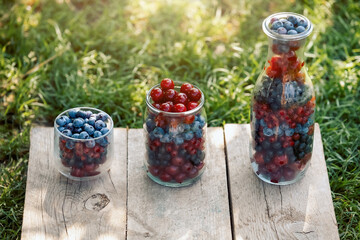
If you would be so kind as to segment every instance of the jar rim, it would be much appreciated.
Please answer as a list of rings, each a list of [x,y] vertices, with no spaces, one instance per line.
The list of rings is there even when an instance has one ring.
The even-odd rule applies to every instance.
[[[61,137],[71,140],[75,140],[78,142],[85,142],[93,140],[98,140],[103,138],[107,136],[113,131],[114,125],[113,121],[110,115],[104,111],[101,110],[96,108],[88,107],[74,107],[76,108],[71,108],[64,111],[57,116],[54,121],[54,129],[56,129],[57,133],[60,134]],[[107,133],[96,138],[80,139],[75,138],[64,135],[63,133],[59,131],[56,122],[56,120],[62,116],[70,111],[71,110],[90,110],[97,111],[97,115],[99,113],[104,113],[108,115],[109,116],[108,120],[109,119],[111,127],[110,127],[108,132]]]
[[[280,13],[276,13],[269,16],[263,21],[262,28],[265,34],[269,37],[273,39],[281,40],[286,41],[301,40],[306,38],[312,33],[313,29],[313,25],[310,20],[306,17],[300,14],[291,12],[278,12]],[[281,34],[277,33],[270,29],[270,23],[271,19],[275,17],[280,18],[287,17],[289,16],[293,16],[298,17],[303,19],[307,22],[308,26],[304,32],[297,34],[291,35]]]
[[[204,94],[200,88],[193,84],[190,84],[194,87],[198,89],[201,93],[201,97],[199,105],[195,108],[191,110],[184,112],[166,112],[156,108],[152,105],[151,100],[150,94],[153,89],[157,87],[160,87],[160,83],[155,85],[147,92],[146,97],[146,104],[149,109],[151,109],[151,111],[157,114],[161,114],[174,117],[182,117],[184,116],[193,114],[197,112],[203,107],[205,100]],[[185,82],[174,81],[175,86],[180,86]]]

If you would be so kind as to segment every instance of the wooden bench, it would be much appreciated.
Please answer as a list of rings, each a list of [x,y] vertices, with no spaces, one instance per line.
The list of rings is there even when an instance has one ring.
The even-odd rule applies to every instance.
[[[300,182],[287,186],[275,186],[264,183],[258,179],[252,171],[249,158],[249,125],[228,124],[223,128],[208,128],[207,168],[201,179],[190,187],[175,189],[161,186],[151,181],[146,175],[143,168],[144,145],[142,129],[115,129],[116,159],[110,172],[97,180],[86,182],[74,182],[62,176],[54,170],[53,157],[53,128],[41,127],[34,127],[31,132],[31,142],[22,233],[22,239],[157,239],[295,239],[339,239],[324,156],[319,126],[316,125],[313,157],[306,176]]]

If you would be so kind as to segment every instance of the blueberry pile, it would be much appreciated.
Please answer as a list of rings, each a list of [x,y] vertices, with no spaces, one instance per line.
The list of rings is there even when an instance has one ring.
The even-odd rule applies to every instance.
[[[184,183],[187,180],[197,177],[201,172],[204,166],[205,152],[205,135],[206,121],[200,110],[193,114],[181,116],[168,116],[165,112],[155,113],[150,110],[144,126],[147,133],[146,154],[148,173],[164,182]],[[195,106],[191,106],[189,102],[183,106],[187,105],[190,110],[198,106],[197,101]],[[186,83],[181,86],[187,86],[188,90],[194,87]],[[199,100],[201,95],[194,99]],[[192,91],[197,93],[199,91]]]
[[[63,135],[60,135],[59,140],[60,157],[63,165],[64,166],[69,169],[71,176],[77,177],[92,176],[97,175],[101,172],[97,171],[97,170],[101,164],[105,163],[107,159],[107,148],[110,143],[108,137],[109,128],[107,126],[109,122],[109,117],[106,113],[102,112],[96,114],[91,111],[87,111],[72,109],[63,115],[58,117],[55,122],[59,131]]]
[[[305,31],[308,26],[308,24],[306,20],[299,17],[297,17],[290,15],[290,16],[283,18],[277,19],[279,18],[272,18],[270,21],[270,29],[275,32],[279,34],[286,35],[293,35],[301,33]]]

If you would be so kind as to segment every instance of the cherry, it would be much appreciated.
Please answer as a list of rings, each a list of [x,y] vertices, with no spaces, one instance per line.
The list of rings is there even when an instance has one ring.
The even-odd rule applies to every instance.
[[[170,104],[168,103],[162,103],[160,107],[160,110],[167,112],[171,112],[171,108],[172,108]]]
[[[169,89],[164,92],[164,97],[166,101],[174,101],[174,99],[177,94],[177,92],[173,89]]]
[[[186,112],[187,110],[187,109],[184,104],[180,103],[178,103],[174,105],[172,109],[173,112]]]
[[[183,84],[182,85],[180,91],[182,93],[188,94],[188,93],[193,87],[194,86],[189,83],[185,83]]]
[[[99,167],[97,166],[99,165],[92,163],[90,164],[86,164],[84,167],[84,169],[88,172],[92,172]]]
[[[275,156],[274,159],[274,163],[279,166],[282,166],[287,164],[288,163],[288,159],[287,155],[283,155],[279,156]]]
[[[199,101],[201,97],[201,93],[199,89],[195,88],[192,88],[187,94],[190,100],[195,102]]]
[[[159,167],[154,166],[150,166],[148,169],[150,173],[154,176],[158,176],[160,174],[160,170]]]
[[[171,181],[172,179],[171,175],[170,175],[165,172],[161,173],[159,177],[162,181],[167,182]]]
[[[266,168],[269,173],[273,173],[277,171],[278,169],[278,167],[273,163],[267,163],[265,167],[266,167]]]
[[[172,176],[173,176],[177,175],[179,171],[179,167],[177,166],[172,165],[170,166],[169,166],[165,168],[165,172]]]
[[[160,106],[162,106],[158,103],[155,102],[152,104],[155,108],[160,109]]]
[[[186,174],[182,173],[180,173],[175,177],[175,181],[179,183],[182,183],[186,178],[187,177]]]
[[[187,109],[190,110],[195,109],[199,104],[196,102],[189,102],[187,105]]]
[[[161,89],[157,87],[158,88],[154,88],[151,92],[150,95],[153,101],[156,102],[161,102],[163,99],[164,95],[162,89]]]
[[[78,177],[83,177],[84,175],[84,171],[82,169],[78,168],[73,168],[70,174],[73,176]]]
[[[184,93],[180,93],[176,95],[174,99],[174,103],[181,103],[185,105],[187,104],[188,100],[188,98],[186,94]]]
[[[263,164],[264,163],[263,154],[259,152],[256,152],[254,155],[255,160],[257,164]]]
[[[194,168],[192,168],[188,174],[189,178],[193,178],[197,176],[198,174],[198,170],[195,166]]]
[[[189,173],[193,167],[193,165],[189,162],[185,163],[182,167],[183,168],[181,168],[184,173]]]
[[[166,78],[162,80],[160,86],[161,84],[161,88],[164,90],[170,89],[174,89],[174,84],[173,80],[169,79],[170,78]]]
[[[185,116],[184,123],[187,124],[192,124],[195,119],[195,116],[194,115],[190,115],[186,117]]]

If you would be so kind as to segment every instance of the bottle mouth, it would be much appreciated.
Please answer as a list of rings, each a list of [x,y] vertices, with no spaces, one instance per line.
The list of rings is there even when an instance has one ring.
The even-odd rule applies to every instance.
[[[151,100],[152,102],[150,94],[153,89],[157,87],[160,87],[160,84],[156,84],[147,92],[146,97],[146,104],[149,109],[154,113],[158,114],[162,113],[161,114],[173,117],[182,117],[188,115],[194,114],[198,112],[202,109],[203,105],[204,105],[205,99],[204,95],[200,88],[193,84],[192,83],[193,87],[197,88],[201,93],[201,97],[199,105],[195,108],[191,110],[184,112],[166,112],[156,108],[152,105]],[[180,89],[180,88],[183,83],[184,82],[180,82],[174,81],[175,87],[175,89]]]
[[[292,41],[301,40],[306,38],[312,33],[313,29],[313,25],[309,19],[304,16],[303,15],[291,12],[279,12],[281,13],[276,13],[269,16],[263,21],[262,27],[265,34],[269,37],[273,39],[281,40],[286,41]],[[284,34],[280,34],[274,31],[270,28],[272,18],[276,18],[281,19],[285,19],[290,16],[293,16],[306,22],[307,26],[303,32],[296,34],[290,35]]]

